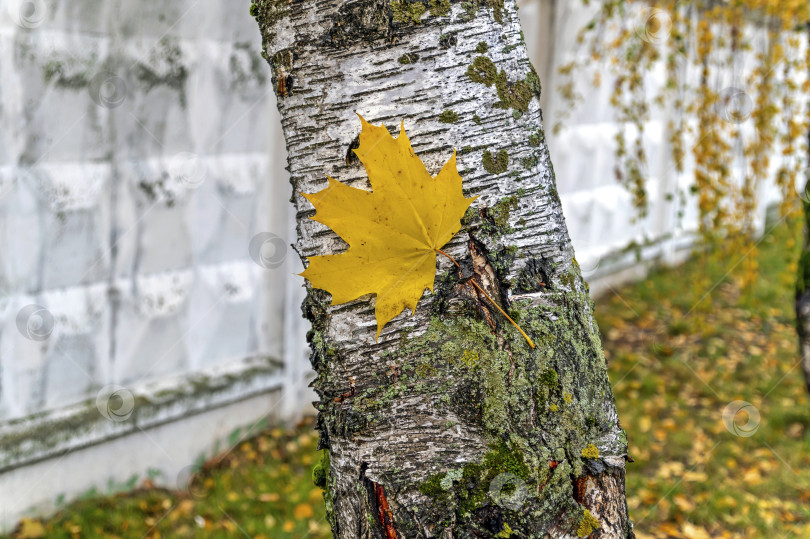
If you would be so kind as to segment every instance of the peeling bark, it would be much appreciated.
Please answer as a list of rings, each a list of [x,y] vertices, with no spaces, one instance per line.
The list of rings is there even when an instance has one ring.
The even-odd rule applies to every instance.
[[[343,251],[346,243],[322,225],[309,219],[314,209],[300,194],[324,189],[327,174],[351,186],[370,189],[362,167],[352,155],[360,128],[355,111],[371,122],[396,127],[403,118],[415,150],[435,175],[456,147],[466,196],[479,195],[463,221],[462,231],[444,248],[462,268],[439,256],[434,294],[425,293],[413,317],[406,311],[386,326],[377,343],[373,296],[331,307],[328,293],[310,288],[302,309],[314,328],[309,334],[318,396],[320,447],[328,450],[328,463],[318,475],[336,538],[633,537],[624,496],[626,439],[618,421],[592,307],[567,234],[544,136],[539,102],[540,82],[525,53],[514,1],[380,0],[256,0],[251,9],[261,30],[286,138],[298,231],[297,252],[305,257]],[[473,278],[537,343],[535,350],[469,282]]]

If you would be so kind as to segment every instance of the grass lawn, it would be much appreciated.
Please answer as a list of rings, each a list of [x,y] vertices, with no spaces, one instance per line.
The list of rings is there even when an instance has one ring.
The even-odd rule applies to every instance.
[[[313,429],[314,421],[304,421],[293,430],[271,429],[239,444],[231,452],[219,456],[204,464],[199,472],[182,491],[170,491],[151,487],[148,480],[134,492],[104,497],[90,496],[70,504],[48,521],[24,520],[11,538],[48,538],[67,539],[105,537],[114,538],[235,538],[246,537],[263,539],[290,538],[331,538],[320,490],[311,482],[311,472],[316,460],[317,433]]]
[[[793,292],[800,225],[782,223],[763,239],[756,254],[758,279],[743,290],[736,279],[744,253],[698,255],[680,268],[655,271],[648,280],[621,289],[597,302],[597,313],[620,414],[635,462],[628,465],[627,484],[628,499],[639,538],[810,538],[810,409],[800,370],[793,319]],[[80,500],[47,521],[24,521],[13,537],[75,538],[80,537],[184,537],[329,538],[320,491],[311,482],[311,469],[317,457],[311,422],[304,422],[294,431],[271,430],[237,446],[233,453],[205,465],[198,480],[185,493],[145,487],[129,494]],[[736,416],[739,435],[733,434],[723,421],[723,410],[737,399],[754,405]],[[746,427],[748,418],[755,419],[755,407],[761,420]]]

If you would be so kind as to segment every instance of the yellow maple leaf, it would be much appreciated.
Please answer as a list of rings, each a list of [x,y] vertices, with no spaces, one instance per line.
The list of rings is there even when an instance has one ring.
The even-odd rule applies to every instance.
[[[349,187],[330,177],[328,188],[313,194],[303,194],[313,205],[317,212],[313,219],[329,227],[350,245],[349,250],[340,254],[310,257],[307,269],[302,274],[314,287],[331,292],[333,305],[345,303],[367,294],[376,294],[375,314],[377,322],[377,338],[386,324],[406,308],[410,308],[413,313],[425,289],[433,290],[436,268],[436,254],[461,228],[461,219],[475,197],[465,198],[462,192],[462,180],[457,170],[455,152],[436,176],[432,177],[412,148],[402,122],[398,138],[393,138],[383,124],[375,127],[361,117],[362,128],[355,154],[364,166],[373,191]]]

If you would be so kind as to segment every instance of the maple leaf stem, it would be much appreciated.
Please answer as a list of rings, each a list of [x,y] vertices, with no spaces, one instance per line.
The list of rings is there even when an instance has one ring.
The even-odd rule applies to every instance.
[[[527,341],[531,348],[535,348],[536,347],[533,341],[511,317],[492,299],[474,279],[469,280],[477,290],[482,293],[493,306],[500,311],[506,319],[514,325]],[[452,256],[440,249],[435,249],[436,252],[446,257],[460,270],[462,268],[459,264]]]

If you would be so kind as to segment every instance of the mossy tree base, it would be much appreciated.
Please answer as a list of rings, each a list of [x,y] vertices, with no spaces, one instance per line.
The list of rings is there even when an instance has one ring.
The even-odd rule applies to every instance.
[[[355,187],[369,188],[362,165],[346,157],[361,128],[355,110],[373,123],[384,122],[394,130],[403,118],[415,149],[434,175],[456,147],[466,196],[480,196],[463,220],[463,230],[444,248],[462,268],[439,256],[435,292],[424,296],[413,316],[406,312],[387,325],[377,343],[372,297],[333,307],[326,292],[311,289],[302,309],[313,326],[310,335],[322,448],[329,451],[313,475],[324,490],[333,533],[339,538],[632,537],[624,495],[626,439],[619,425],[591,303],[567,235],[542,126],[537,77],[525,53],[514,2],[439,2],[360,0],[323,2],[260,0],[252,8],[261,29],[285,131],[298,221],[297,251],[304,257],[339,252],[346,245],[327,228],[309,219],[313,208],[298,192],[314,193],[325,187],[327,174]],[[535,350],[469,281],[474,280],[538,343]]]

